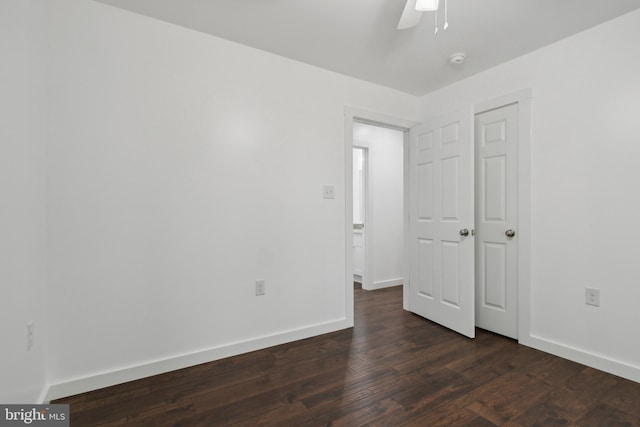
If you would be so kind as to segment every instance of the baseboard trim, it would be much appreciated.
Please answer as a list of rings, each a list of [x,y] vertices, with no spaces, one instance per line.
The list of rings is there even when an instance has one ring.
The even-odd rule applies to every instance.
[[[392,279],[381,281],[377,281],[372,284],[371,290],[381,289],[391,287],[398,286],[403,284],[404,280],[403,278],[395,278],[397,279]]]
[[[44,404],[49,402],[47,399],[49,393],[50,387],[49,385],[45,385],[42,390],[36,402],[38,404]]]
[[[42,401],[47,403],[53,400],[99,389],[123,383],[184,368],[266,348],[352,327],[353,323],[345,319],[342,319],[287,331],[190,353],[125,368],[60,382],[49,386],[44,392],[46,397]]]
[[[53,400],[123,383],[237,355],[352,327],[354,325],[345,319],[333,321],[221,346],[126,368],[56,383],[45,387],[40,395],[39,402],[47,403]],[[636,382],[640,383],[640,367],[560,343],[540,336],[532,335],[519,340],[520,344],[524,345]],[[402,278],[391,281],[377,282],[373,286],[384,285],[375,289],[402,284]]]
[[[601,355],[589,352],[582,349],[566,345],[540,336],[530,335],[528,338],[519,340],[520,344],[528,346],[590,367],[636,382],[640,383],[640,367],[636,366]]]

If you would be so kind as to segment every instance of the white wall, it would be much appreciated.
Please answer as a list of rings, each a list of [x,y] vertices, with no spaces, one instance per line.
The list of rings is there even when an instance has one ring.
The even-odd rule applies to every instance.
[[[365,230],[366,238],[370,240],[369,248],[373,248],[366,262],[372,266],[371,272],[372,276],[372,289],[398,285],[403,283],[403,138],[403,132],[396,130],[356,122],[353,126],[353,145],[368,148],[369,188],[370,218],[366,219]]]
[[[353,106],[415,120],[420,107],[417,98],[101,4],[78,0],[61,0],[53,12],[50,39],[52,50],[51,78],[52,100],[49,201],[50,209],[50,373],[54,397],[296,338],[350,326],[349,301],[345,286],[345,178],[344,105]],[[266,296],[254,297],[254,279],[266,279]],[[336,185],[336,200],[322,200],[323,184]]]
[[[527,88],[533,88],[531,175],[532,217],[531,337],[530,342],[537,347],[640,381],[640,342],[637,338],[640,316],[637,304],[640,299],[640,259],[638,219],[640,215],[640,119],[640,56],[637,45],[640,35],[640,10],[617,19],[428,95],[422,99],[423,118]],[[601,288],[601,306],[597,308],[584,305],[586,286]]]
[[[45,133],[46,115],[44,61],[44,11],[36,1],[22,0],[3,0],[0,4],[0,56],[3,62],[0,71],[0,313],[0,403],[28,403],[40,400],[46,383],[45,364],[46,312],[45,305],[46,279],[46,154]],[[27,352],[27,325],[34,321],[34,346]]]

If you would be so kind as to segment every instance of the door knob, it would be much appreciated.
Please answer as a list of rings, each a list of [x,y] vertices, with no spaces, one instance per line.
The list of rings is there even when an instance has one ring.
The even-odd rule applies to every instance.
[[[514,237],[516,233],[515,232],[513,229],[508,229],[510,230],[505,231],[505,235],[509,238],[510,238]]]
[[[465,237],[469,235],[469,230],[467,229],[461,229],[459,232],[460,236]]]

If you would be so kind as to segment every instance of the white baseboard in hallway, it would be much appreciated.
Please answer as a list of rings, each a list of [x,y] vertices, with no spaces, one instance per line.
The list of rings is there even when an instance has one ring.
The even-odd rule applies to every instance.
[[[392,279],[380,281],[377,281],[373,283],[372,288],[373,290],[377,289],[381,289],[390,287],[402,285],[405,279],[401,278],[395,278],[397,279]]]

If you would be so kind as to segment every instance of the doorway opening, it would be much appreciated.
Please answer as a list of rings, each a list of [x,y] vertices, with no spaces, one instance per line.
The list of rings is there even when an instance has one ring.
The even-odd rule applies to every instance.
[[[354,281],[360,283],[364,290],[371,290],[400,285],[403,283],[403,178],[404,131],[356,121],[353,125],[353,265]]]
[[[346,203],[345,242],[345,262],[346,266],[345,273],[345,312],[346,318],[353,326],[354,312],[354,274],[353,228],[354,172],[354,145],[357,146],[354,137],[354,128],[365,124],[385,129],[398,131],[401,136],[402,156],[402,232],[403,237],[402,242],[402,279],[408,277],[406,273],[408,266],[407,258],[408,254],[407,239],[408,225],[407,184],[408,180],[407,171],[408,159],[407,155],[408,139],[408,130],[419,123],[416,122],[360,109],[345,107],[344,115],[345,125],[345,199]],[[367,274],[367,269],[372,263],[366,261],[368,255],[364,254],[365,259],[364,276],[363,281],[370,282],[367,277],[372,277],[371,273]],[[407,299],[406,280],[403,280],[403,308],[407,309]],[[372,221],[371,212],[365,221]],[[372,201],[370,197],[368,201],[370,205]],[[372,253],[372,248],[367,251]],[[367,247],[365,242],[365,252]]]
[[[367,277],[366,273],[366,233],[369,227],[364,227],[368,222],[366,215],[367,211],[366,206],[369,199],[368,194],[368,148],[364,147],[354,146],[353,151],[353,274],[354,286],[361,289]]]

